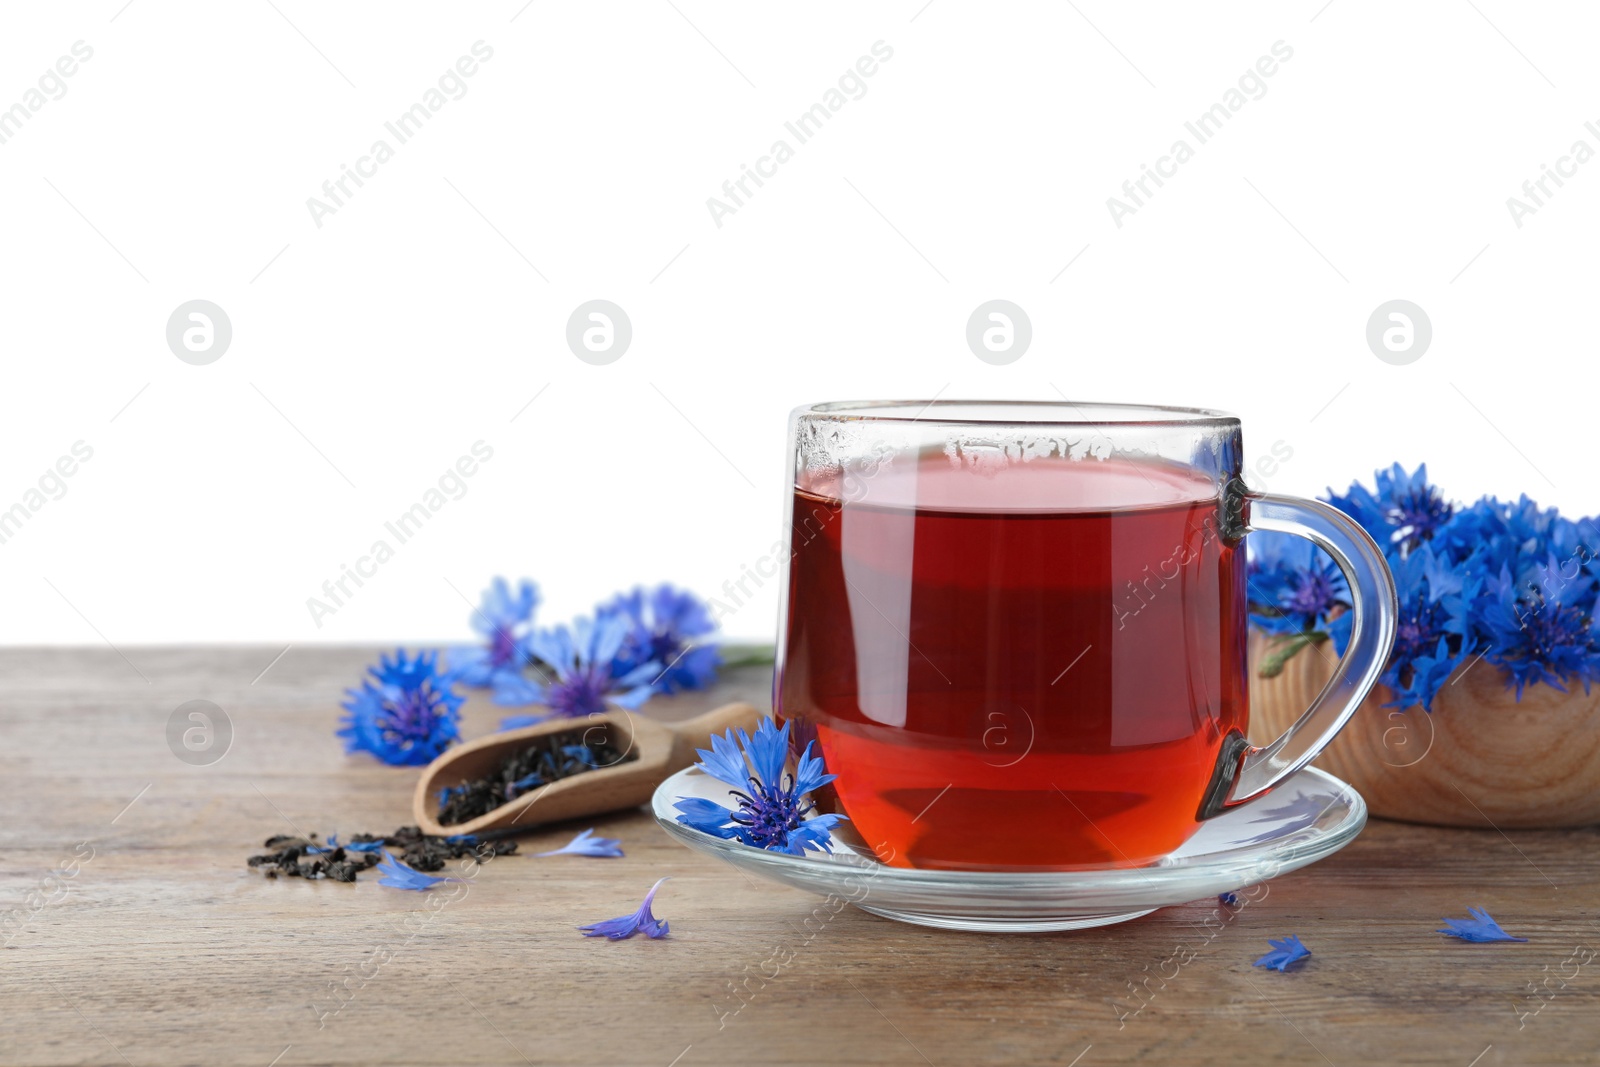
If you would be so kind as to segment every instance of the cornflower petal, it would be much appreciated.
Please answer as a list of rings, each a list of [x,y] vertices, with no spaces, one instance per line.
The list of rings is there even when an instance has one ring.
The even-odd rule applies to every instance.
[[[396,858],[386,850],[382,851],[383,860],[376,866],[380,874],[379,884],[400,889],[420,891],[429,889],[441,883],[459,881],[461,879],[433,876],[416,870]]]
[[[641,931],[649,938],[658,939],[669,934],[668,922],[653,917],[651,906],[659,888],[668,879],[664,877],[656,882],[646,895],[641,906],[635,913],[579,927],[586,937],[605,937],[611,940],[626,939]]]
[[[620,846],[620,840],[596,837],[594,829],[590,828],[581,832],[570,842],[561,848],[534,854],[535,857],[546,857],[567,854],[607,858],[621,858],[625,855]]]
[[[1269,939],[1269,944],[1273,946],[1273,950],[1254,961],[1254,966],[1285,971],[1292,965],[1308,957],[1312,953],[1300,941],[1297,935],[1292,935],[1282,940]]]
[[[1446,926],[1437,932],[1466,941],[1482,943],[1493,942],[1527,942],[1527,938],[1513,936],[1504,931],[1499,925],[1485,910],[1473,907],[1468,907],[1470,919],[1443,919]]]

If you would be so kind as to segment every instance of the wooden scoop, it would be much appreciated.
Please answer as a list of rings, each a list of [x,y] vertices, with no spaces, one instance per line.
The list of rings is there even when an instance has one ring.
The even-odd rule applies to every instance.
[[[736,727],[754,733],[761,714],[750,704],[733,702],[683,722],[666,724],[621,709],[580,719],[561,718],[487,736],[444,752],[423,771],[413,795],[414,820],[425,834],[443,836],[501,831],[512,832],[542,824],[638,806],[649,801],[656,787],[669,776],[696,763],[696,748],[710,748],[710,737]],[[625,755],[621,762],[569,776],[532,789],[480,817],[448,826],[437,822],[438,796],[444,787],[494,775],[507,757],[542,737],[570,732],[574,744],[582,738],[603,738]]]

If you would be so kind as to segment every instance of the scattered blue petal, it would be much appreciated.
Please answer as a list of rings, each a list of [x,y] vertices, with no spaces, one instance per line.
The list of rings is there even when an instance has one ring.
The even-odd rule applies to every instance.
[[[392,765],[420,765],[429,763],[459,738],[458,715],[464,699],[454,691],[451,675],[438,672],[435,652],[420,652],[410,659],[402,648],[393,659],[383,656],[378,667],[371,667],[359,690],[348,690],[338,736],[344,739],[346,753],[365,751]]]
[[[355,842],[342,844],[338,841],[337,834],[330,834],[327,840],[328,850],[342,848],[349,852],[377,852],[383,849],[383,841]]]
[[[474,834],[459,834],[447,836],[445,839],[448,844],[457,844],[474,845],[478,843],[478,837]]]
[[[826,773],[821,758],[813,755],[814,741],[808,743],[798,758],[794,777],[784,771],[790,747],[790,723],[778,728],[770,716],[763,719],[752,737],[741,730],[711,736],[711,750],[697,750],[700,760],[695,766],[714,778],[736,788],[729,790],[737,805],[729,808],[704,798],[678,798],[678,821],[700,832],[763,849],[800,855],[809,849],[832,853],[831,832],[846,816],[828,813],[807,818],[815,809],[806,794],[833,781],[836,776]]]
[[[669,929],[667,920],[658,920],[652,915],[651,907],[656,893],[667,878],[662,878],[655,883],[645,897],[641,906],[635,913],[579,927],[586,937],[605,937],[613,941],[628,938],[641,931],[652,940],[667,936]]]
[[[378,884],[401,889],[421,891],[429,889],[441,883],[460,880],[452,878],[433,876],[416,870],[397,859],[386,850],[382,851],[383,860],[378,864],[377,869],[382,876]]]
[[[1291,935],[1283,940],[1269,939],[1269,944],[1273,946],[1273,950],[1254,961],[1254,966],[1285,971],[1292,965],[1309,956],[1311,952],[1300,941],[1296,935]]]
[[[568,844],[558,849],[534,854],[537,858],[567,854],[606,858],[619,858],[624,856],[620,840],[596,837],[595,830],[591,828],[581,832]]]
[[[1526,938],[1512,936],[1504,931],[1490,915],[1482,909],[1469,907],[1470,919],[1455,919],[1445,918],[1446,927],[1437,932],[1466,941],[1483,943],[1492,942],[1528,942]]]
[[[499,725],[499,731],[505,731],[539,724],[549,719],[551,716],[543,714],[521,714],[502,718]]]
[[[1218,895],[1218,899],[1221,904],[1227,907],[1237,907],[1239,903],[1239,899],[1236,893],[1232,892],[1226,892]]]

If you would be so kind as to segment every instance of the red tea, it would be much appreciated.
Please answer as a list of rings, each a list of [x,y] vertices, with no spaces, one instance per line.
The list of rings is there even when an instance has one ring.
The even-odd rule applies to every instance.
[[[1043,457],[982,472],[933,454],[911,466],[900,462],[866,479],[858,500],[846,501],[836,479],[813,479],[795,489],[785,652],[776,692],[780,715],[797,721],[797,737],[816,739],[835,782],[834,800],[878,854],[898,865],[945,868],[1143,864],[1174,850],[1193,832],[1225,738],[1246,726],[1244,550],[1222,536],[1216,482],[1159,464]]]

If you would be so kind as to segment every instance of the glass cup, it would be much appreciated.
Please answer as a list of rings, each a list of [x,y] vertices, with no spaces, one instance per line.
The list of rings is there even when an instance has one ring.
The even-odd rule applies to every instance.
[[[818,800],[848,816],[854,833],[886,863],[925,869],[1023,869],[1148,865],[1176,849],[1210,816],[1263,795],[1312,760],[1352,715],[1382,670],[1394,640],[1397,596],[1382,553],[1356,522],[1326,504],[1246,489],[1239,420],[1209,410],[1070,402],[893,401],[818,404],[791,413],[789,575],[781,609],[774,705],[800,747],[814,738],[835,781]],[[1248,744],[1246,534],[1256,529],[1306,536],[1333,557],[1349,582],[1352,622],[1347,648],[1326,688],[1293,726],[1264,748]]]

